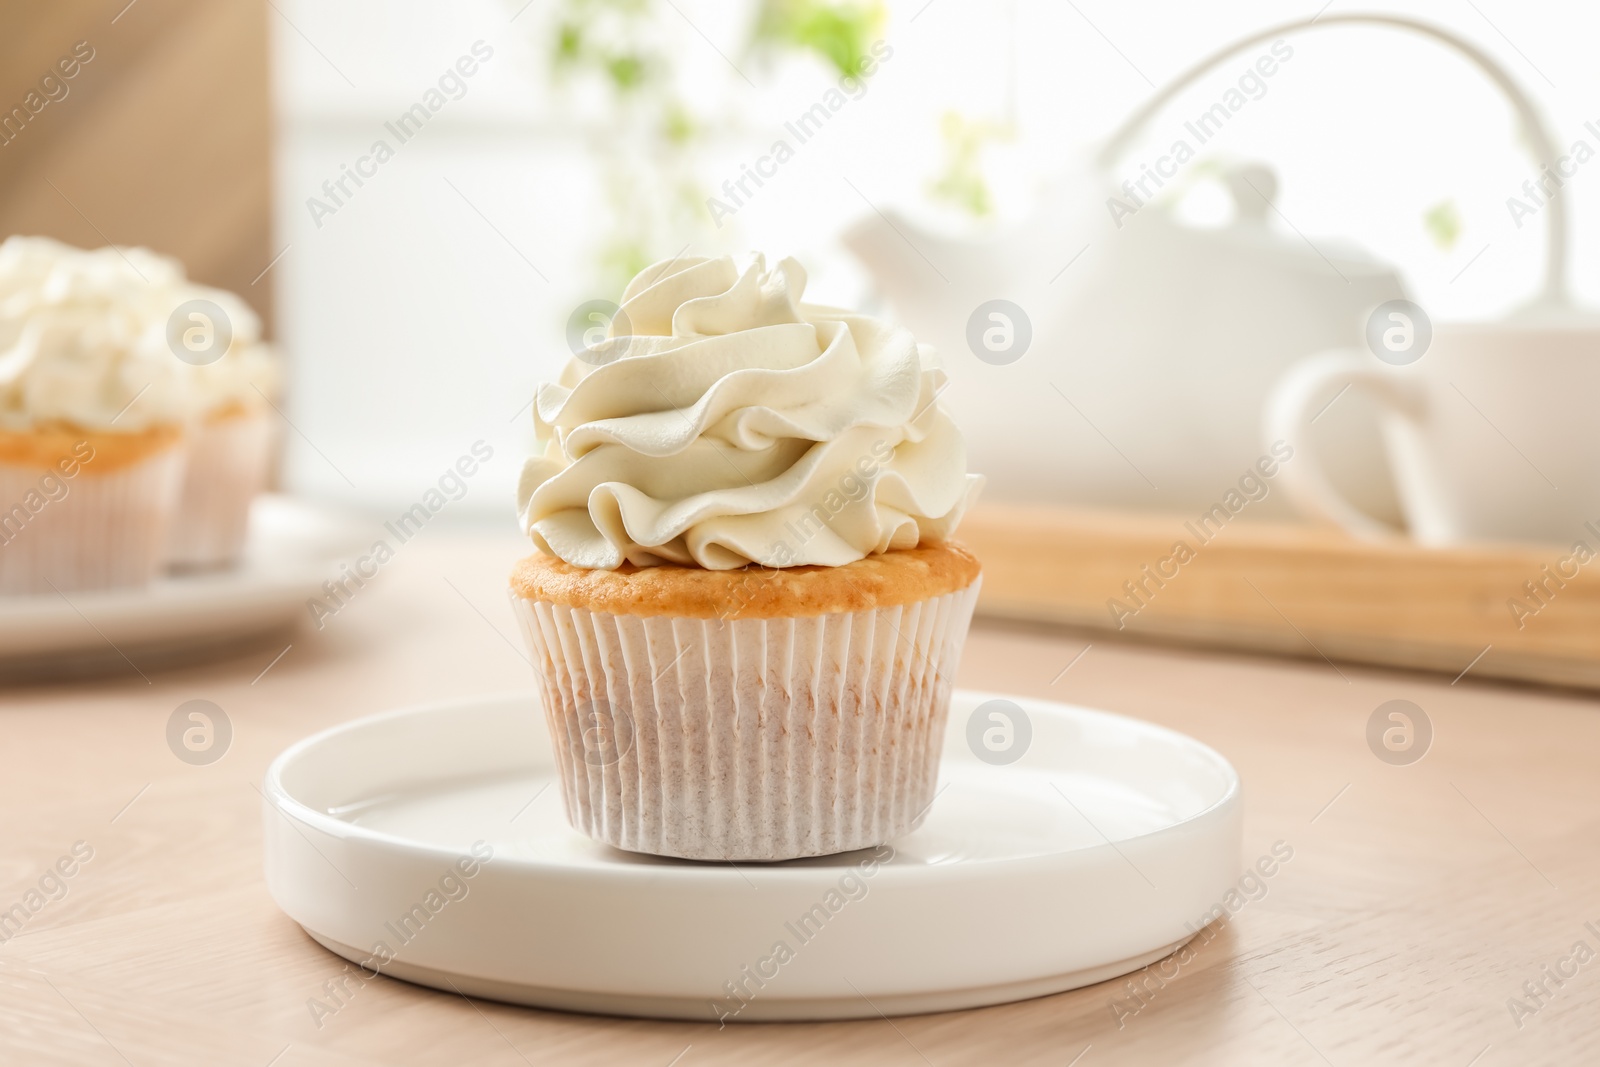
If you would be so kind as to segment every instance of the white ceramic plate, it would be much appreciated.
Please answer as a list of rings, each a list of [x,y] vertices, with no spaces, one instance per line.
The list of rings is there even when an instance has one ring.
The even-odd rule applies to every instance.
[[[143,588],[0,597],[0,670],[93,668],[110,663],[126,666],[124,657],[140,666],[226,647],[308,618],[306,602],[333,573],[333,560],[361,542],[349,523],[310,504],[269,494],[255,500],[245,558],[230,570],[165,577]]]
[[[283,910],[324,946],[367,969],[443,989],[547,1008],[703,1020],[827,1019],[943,1011],[1040,996],[1116,977],[1159,959],[1191,938],[1241,873],[1241,801],[1238,774],[1217,752],[1183,735],[1122,716],[1019,697],[1033,734],[1024,756],[1006,767],[980,762],[967,747],[969,717],[994,695],[958,691],[952,704],[939,793],[922,827],[884,849],[775,864],[714,864],[631,855],[593,842],[567,827],[542,714],[532,693],[398,711],[346,724],[303,740],[279,756],[265,778],[265,870],[270,891]]]

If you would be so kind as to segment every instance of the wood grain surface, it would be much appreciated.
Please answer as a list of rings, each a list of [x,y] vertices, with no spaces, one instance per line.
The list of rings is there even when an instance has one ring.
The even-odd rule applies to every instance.
[[[996,617],[1046,621],[1082,628],[1319,659],[1427,669],[1455,675],[1470,665],[1476,675],[1600,688],[1600,563],[1600,526],[1581,532],[1592,562],[1583,562],[1570,546],[1492,546],[1430,550],[1405,539],[1369,543],[1318,526],[1230,521],[1198,529],[1195,519],[983,503],[962,523],[961,536],[985,562],[986,574],[978,611]]]
[[[100,679],[8,690],[0,700],[5,775],[0,775],[0,909],[20,900],[81,841],[94,854],[0,951],[0,1063],[205,1065],[480,1064],[1039,1064],[1507,1065],[1589,1063],[1600,1024],[1600,961],[1563,965],[1580,939],[1599,951],[1600,857],[1600,718],[1592,698],[1428,675],[1151,646],[1008,624],[980,622],[970,640],[958,682],[1112,709],[1187,731],[1233,759],[1245,782],[1247,859],[1283,842],[1294,854],[1184,965],[1143,980],[1139,999],[1123,979],[1052,997],[971,1012],[830,1024],[712,1025],[565,1015],[464,999],[386,979],[370,983],[319,1029],[306,1003],[344,966],[277,910],[261,882],[261,777],[270,759],[310,731],[400,705],[531,687],[503,590],[520,540],[428,530],[319,632],[309,627],[225,663],[162,671],[136,663]],[[234,725],[230,750],[209,767],[180,763],[164,740],[172,710],[193,697],[217,702]],[[1374,709],[1393,698],[1415,701],[1432,725],[1432,746],[1418,763],[1391,766],[1369,750],[1365,729]],[[1544,968],[1577,969],[1556,986]],[[1533,1010],[1513,1019],[1511,997]],[[1524,982],[1549,989],[1533,1001]]]

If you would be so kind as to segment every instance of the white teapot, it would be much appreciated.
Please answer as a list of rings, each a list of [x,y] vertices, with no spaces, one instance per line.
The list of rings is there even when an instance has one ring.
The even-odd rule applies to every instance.
[[[845,233],[844,244],[864,263],[899,321],[937,348],[953,383],[943,396],[968,437],[971,464],[990,478],[990,493],[998,498],[1199,514],[1220,500],[1264,455],[1260,416],[1270,388],[1286,369],[1310,353],[1358,345],[1374,307],[1406,295],[1395,269],[1344,243],[1304,237],[1275,221],[1276,178],[1261,164],[1236,165],[1220,173],[1235,206],[1233,221],[1219,228],[1196,228],[1180,221],[1169,204],[1133,199],[1111,174],[1117,156],[1167,100],[1219,60],[1311,25],[1297,21],[1256,34],[1198,63],[1134,114],[1092,163],[1058,181],[1028,224],[984,240],[953,239],[925,231],[892,210],[868,216]],[[1364,397],[1352,394],[1305,428],[1328,478],[1350,502],[1372,516],[1394,520],[1398,514],[1373,410]],[[1434,37],[1462,50],[1512,96],[1536,150],[1548,142],[1527,99],[1494,63],[1470,45],[1425,23],[1389,16],[1326,16],[1317,23],[1364,22],[1395,26]],[[1564,251],[1562,210],[1552,210],[1548,290],[1559,292]],[[1294,514],[1283,495],[1269,492],[1249,509],[1260,518]]]

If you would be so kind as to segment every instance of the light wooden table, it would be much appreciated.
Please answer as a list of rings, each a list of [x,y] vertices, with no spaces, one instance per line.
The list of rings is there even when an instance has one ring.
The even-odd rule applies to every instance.
[[[343,966],[277,910],[261,882],[261,776],[270,759],[298,737],[331,724],[407,703],[530,687],[502,590],[517,540],[442,534],[413,543],[322,632],[310,628],[222,664],[7,691],[0,703],[0,909],[10,907],[80,840],[94,855],[0,952],[0,1062],[7,1064],[549,1064],[1079,1064],[1511,1064],[1595,1062],[1600,1009],[1600,956],[1558,984],[1546,977],[1580,940],[1600,954],[1600,709],[1589,697],[1446,678],[1094,641],[1059,632],[980,622],[958,675],[961,684],[1073,701],[1146,718],[1194,734],[1231,758],[1246,782],[1246,857],[1286,841],[1294,858],[1170,980],[1137,1002],[1121,980],[1039,1000],[965,1013],[833,1024],[716,1026],[564,1015],[474,1001],[380,979],[318,1029],[306,1004]],[[200,768],[176,760],[163,734],[172,709],[193,697],[217,702],[236,732],[223,760]],[[1365,742],[1366,720],[1381,702],[1414,700],[1434,725],[1432,751],[1409,767],[1381,763]],[[1550,991],[1518,1029],[1507,1001],[1542,980]]]

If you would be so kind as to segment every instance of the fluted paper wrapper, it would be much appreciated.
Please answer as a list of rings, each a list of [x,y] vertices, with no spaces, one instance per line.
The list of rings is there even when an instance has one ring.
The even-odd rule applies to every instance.
[[[731,620],[618,616],[514,597],[515,611],[534,658],[570,823],[595,839],[629,851],[701,860],[781,860],[871,848],[919,826],[934,798],[939,756],[957,663],[980,583],[964,590],[900,607],[807,617]]]
[[[70,479],[40,468],[0,465],[0,590],[0,595],[46,594],[144,585],[160,572],[184,470],[185,454],[180,444],[120,469],[99,473],[86,468]]]
[[[172,525],[166,561],[177,569],[199,569],[225,567],[237,561],[247,539],[251,501],[264,489],[268,473],[275,426],[263,412],[220,419],[197,428],[189,437],[188,462],[176,518]]]

